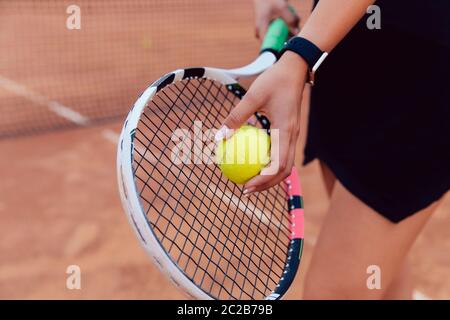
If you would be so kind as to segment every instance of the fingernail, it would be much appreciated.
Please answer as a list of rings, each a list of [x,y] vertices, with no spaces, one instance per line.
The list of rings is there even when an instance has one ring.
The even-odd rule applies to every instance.
[[[233,132],[234,131],[230,129],[226,126],[222,126],[217,132],[215,136],[215,140],[216,142],[220,142],[221,140],[230,138],[232,136]]]
[[[247,120],[247,124],[254,126],[256,125],[256,119],[252,117],[251,117]]]
[[[260,171],[259,175],[263,176],[268,175],[274,175],[274,173],[278,170],[274,170],[274,168],[272,168],[271,164],[273,163],[271,162],[270,161],[269,166],[268,166],[264,168]]]
[[[248,197],[251,193],[253,193],[255,189],[254,187],[249,187],[251,188],[247,188],[243,190],[243,192],[244,196]]]

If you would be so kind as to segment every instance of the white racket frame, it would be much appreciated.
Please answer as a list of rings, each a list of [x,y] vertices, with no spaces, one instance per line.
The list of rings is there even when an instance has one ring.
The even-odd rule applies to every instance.
[[[143,209],[140,202],[134,179],[133,170],[133,141],[134,133],[138,125],[140,117],[148,103],[157,92],[157,87],[158,80],[145,90],[135,103],[128,115],[120,135],[117,156],[117,173],[119,189],[122,205],[126,212],[130,225],[135,229],[138,240],[146,251],[153,259],[158,268],[169,277],[175,285],[181,289],[193,298],[205,300],[214,298],[199,288],[191,281],[187,277],[166,252],[161,248],[161,244],[154,234]],[[255,61],[244,67],[230,70],[215,68],[204,68],[205,72],[203,77],[212,80],[220,82],[225,85],[234,84],[238,79],[258,75],[273,65],[277,61],[276,57],[272,52],[266,51],[261,54]],[[166,75],[175,74],[173,82],[182,80],[184,75],[184,69],[179,69]],[[273,294],[265,299],[274,299]]]

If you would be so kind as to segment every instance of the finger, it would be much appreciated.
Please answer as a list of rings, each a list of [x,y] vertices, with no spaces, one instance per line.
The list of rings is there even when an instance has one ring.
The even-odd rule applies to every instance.
[[[257,34],[258,39],[263,40],[267,32],[269,21],[265,21],[261,23],[257,26]]]
[[[281,171],[272,179],[260,185],[255,191],[255,192],[259,192],[270,188],[279,184],[289,176],[295,163],[295,149],[296,149],[294,144],[291,144],[291,146],[289,152],[289,156],[287,164],[282,171]]]
[[[280,13],[281,17],[286,23],[289,27],[290,31],[295,34],[299,33],[299,29],[300,19],[298,15],[293,12],[289,9],[289,6],[284,6]]]
[[[267,31],[267,29],[271,19],[271,15],[270,11],[264,10],[263,8],[260,10],[256,10],[255,15],[255,34],[260,40],[264,39],[264,37]]]
[[[270,21],[270,17],[268,16],[260,16],[256,18],[255,27],[256,25],[255,31],[257,38],[261,40],[264,39],[265,35],[266,35],[267,31]]]
[[[265,190],[267,190],[275,186],[280,184],[281,182],[285,180],[288,175],[283,172],[280,172],[280,173],[267,182],[260,185],[254,190],[255,194],[257,192],[261,192]]]
[[[247,124],[250,125],[255,126],[257,125],[257,121],[255,117],[253,116],[252,116],[248,119],[247,120]]]
[[[254,95],[248,92],[238,104],[233,108],[224,121],[222,125],[232,129],[237,129],[241,127],[254,113],[258,109],[261,104],[260,99],[255,97]]]
[[[240,128],[254,113],[258,108],[260,103],[256,98],[252,98],[252,94],[248,92],[240,102],[233,108],[224,121],[221,128],[217,132],[215,136],[215,141],[218,142],[224,139],[229,139],[234,133],[234,129]]]
[[[294,165],[295,161],[295,149],[296,148],[292,147],[290,149],[288,162],[284,167],[283,165],[283,170],[281,170],[274,176],[269,180],[263,182],[255,188],[253,192],[260,192],[268,189],[279,184],[288,177]]]
[[[244,185],[244,189],[249,193],[262,190],[260,187],[267,184],[271,181],[277,178],[280,172],[283,172],[288,164],[290,154],[289,153],[290,136],[289,132],[285,131],[277,130],[272,130],[271,137],[271,162],[268,167],[264,168],[259,175],[255,177],[250,180]]]

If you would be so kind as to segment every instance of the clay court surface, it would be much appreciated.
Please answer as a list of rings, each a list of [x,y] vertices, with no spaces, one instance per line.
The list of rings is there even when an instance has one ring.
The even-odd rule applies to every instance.
[[[73,51],[66,59],[55,60],[59,55],[39,55],[38,61],[32,59],[32,52],[9,53],[9,57],[0,58],[0,75],[48,99],[41,105],[0,85],[0,109],[2,113],[0,122],[4,128],[12,124],[18,128],[37,123],[45,132],[0,140],[0,298],[25,299],[175,299],[186,297],[160,274],[140,246],[122,210],[117,190],[115,168],[117,137],[123,116],[119,115],[117,121],[82,128],[53,131],[45,122],[56,118],[56,127],[70,124],[69,120],[61,118],[45,108],[45,103],[51,100],[72,107],[90,120],[98,116],[85,111],[104,108],[100,113],[107,113],[112,102],[116,103],[113,109],[117,114],[123,113],[147,84],[153,81],[160,73],[205,59],[205,64],[215,64],[216,60],[225,61],[223,66],[236,66],[250,60],[257,45],[252,36],[252,28],[243,14],[234,17],[232,23],[216,23],[213,18],[198,19],[203,26],[203,32],[196,34],[194,44],[199,45],[215,32],[246,46],[242,55],[228,54],[216,49],[213,57],[200,57],[198,51],[187,49],[184,61],[176,58],[165,41],[153,40],[151,34],[135,41],[127,36],[115,35],[121,46],[139,44],[138,53],[131,53],[136,61],[147,61],[147,55],[162,61],[177,61],[180,65],[169,66],[170,62],[149,65],[136,63],[127,67],[117,61],[112,65],[97,55],[88,59],[79,59]],[[450,240],[448,236],[450,225],[450,196],[448,194],[412,248],[411,259],[418,298],[450,299]],[[328,201],[321,180],[318,164],[314,163],[300,170],[304,193],[306,214],[306,243],[300,271],[287,298],[295,299],[301,297],[303,275],[307,269],[320,226],[328,207]],[[112,88],[82,82],[77,92],[68,91],[72,79],[84,79],[87,72],[97,81],[102,81],[105,74],[118,77],[116,72],[122,73],[125,95]],[[67,290],[66,285],[66,267],[77,264],[81,269],[81,290]],[[18,24],[15,29],[4,29],[5,23],[3,19],[0,23],[0,38],[13,45],[11,34],[26,33],[26,28]],[[167,23],[162,29],[170,35],[176,35],[180,32],[190,35],[189,30],[172,29]],[[55,64],[63,68],[68,61],[75,63],[73,73],[62,72]],[[304,131],[298,149],[298,163],[301,162],[302,142],[305,136]],[[83,50],[99,52],[109,48],[96,49],[93,43]],[[27,73],[22,61],[29,61],[32,72]],[[302,127],[306,128],[307,110],[305,106]],[[193,12],[194,17],[203,17],[199,8]],[[106,24],[113,24],[115,19],[110,17]],[[126,34],[139,33],[135,28]],[[152,68],[147,76],[144,68]],[[227,9],[219,6],[216,12]],[[46,65],[53,72],[45,72]],[[188,19],[182,23],[190,25]]]

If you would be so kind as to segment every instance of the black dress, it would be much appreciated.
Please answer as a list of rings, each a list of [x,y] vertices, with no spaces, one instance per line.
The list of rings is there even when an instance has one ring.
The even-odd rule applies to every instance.
[[[440,198],[450,189],[450,0],[425,0],[421,1],[407,0],[387,0],[375,2],[381,9],[381,30],[369,30],[366,26],[367,15],[331,53],[316,75],[316,83],[312,91],[307,141],[305,149],[305,164],[317,158],[326,163],[344,187],[366,204],[391,221],[398,222],[424,208]]]

